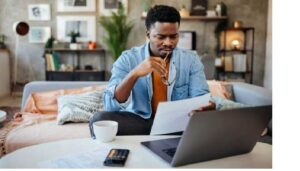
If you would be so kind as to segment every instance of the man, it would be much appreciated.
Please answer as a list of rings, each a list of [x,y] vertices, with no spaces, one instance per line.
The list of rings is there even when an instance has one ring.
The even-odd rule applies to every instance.
[[[135,47],[122,53],[122,54],[114,64],[112,70],[112,75],[107,89],[104,94],[104,100],[106,112],[97,113],[90,121],[91,134],[92,132],[92,122],[99,120],[116,120],[119,124],[119,130],[118,135],[130,135],[149,134],[157,108],[159,102],[179,100],[203,95],[210,92],[209,91],[204,72],[204,68],[198,56],[194,53],[190,51],[176,48],[179,37],[180,15],[178,11],[172,7],[161,5],[157,5],[149,10],[145,23],[147,29],[145,34],[150,41],[139,47]]]

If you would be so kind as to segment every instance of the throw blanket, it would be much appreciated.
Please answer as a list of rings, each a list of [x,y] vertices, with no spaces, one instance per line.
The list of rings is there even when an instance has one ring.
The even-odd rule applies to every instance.
[[[0,153],[0,157],[8,153],[5,147],[6,142],[6,138],[9,133],[13,130],[16,130],[21,129],[27,126],[32,125],[39,123],[46,122],[54,120],[56,120],[56,115],[39,115],[30,113],[18,112],[14,114],[14,116],[12,121],[11,121],[4,125],[5,126],[1,129],[0,136],[0,149],[1,147]]]

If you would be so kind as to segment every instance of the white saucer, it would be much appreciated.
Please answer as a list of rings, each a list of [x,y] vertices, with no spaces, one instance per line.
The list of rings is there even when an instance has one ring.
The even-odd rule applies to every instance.
[[[4,111],[0,110],[0,122],[2,122],[6,120],[6,115],[8,114]]]

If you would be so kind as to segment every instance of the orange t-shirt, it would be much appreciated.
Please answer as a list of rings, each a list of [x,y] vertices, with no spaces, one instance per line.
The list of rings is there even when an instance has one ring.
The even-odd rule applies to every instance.
[[[154,117],[158,106],[159,102],[167,101],[167,85],[166,85],[161,81],[161,77],[158,73],[154,72],[152,72],[152,77],[153,91],[153,95],[151,103],[153,117]],[[166,62],[166,68],[169,69],[169,59],[167,59]],[[168,75],[167,78],[165,79],[168,79]]]

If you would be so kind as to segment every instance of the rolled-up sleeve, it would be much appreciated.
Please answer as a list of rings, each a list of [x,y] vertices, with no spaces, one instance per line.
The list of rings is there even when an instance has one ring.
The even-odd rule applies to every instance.
[[[194,97],[202,95],[209,93],[209,88],[206,79],[204,71],[204,67],[200,60],[199,56],[195,54],[194,56],[193,54],[193,61],[191,65],[190,75],[189,90],[189,95],[190,97]]]
[[[103,96],[104,102],[104,106],[106,111],[118,111],[125,110],[130,103],[131,103],[132,97],[132,91],[130,94],[129,98],[123,103],[119,103],[117,99],[115,97],[115,90],[116,88],[122,81],[127,75],[130,71],[130,65],[128,61],[128,54],[126,53],[122,53],[122,54],[118,59],[113,65],[112,71],[112,75],[109,81],[108,87],[106,89]]]

